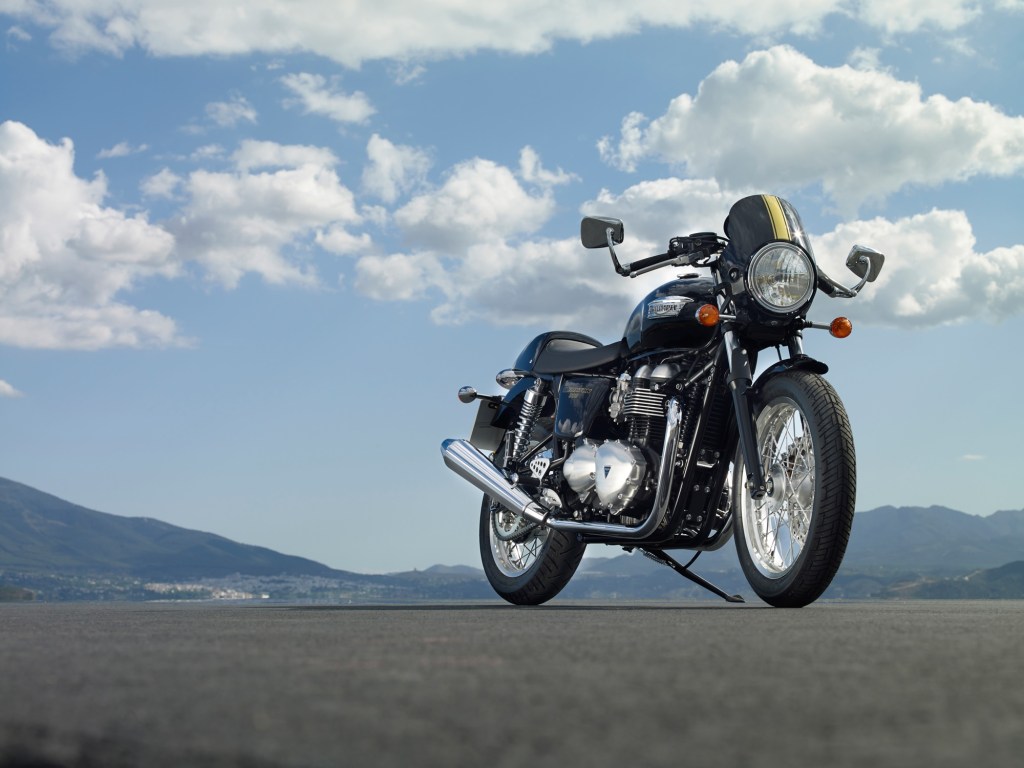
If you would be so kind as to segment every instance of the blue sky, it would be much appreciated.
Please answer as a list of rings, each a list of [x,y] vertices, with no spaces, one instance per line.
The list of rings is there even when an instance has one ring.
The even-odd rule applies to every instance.
[[[884,275],[855,301],[817,300],[818,320],[846,313],[856,325],[849,340],[809,334],[808,352],[826,361],[853,420],[859,463],[858,511],[885,505],[945,505],[978,515],[1021,506],[1021,334],[1024,330],[1024,90],[1022,0],[802,0],[791,2],[479,2],[475,0],[307,1],[0,0],[0,474],[103,512],[162,519],[358,571],[382,572],[477,561],[478,494],[443,467],[439,441],[466,434],[473,412],[454,398],[463,383],[486,390],[535,332],[562,326],[614,341],[635,301],[667,274],[626,282],[613,274],[605,254],[584,251],[576,240],[581,213],[617,216],[626,222],[626,258],[660,252],[671,235],[718,229],[732,201],[752,192],[780,193],[800,209],[820,260],[835,277],[851,244],[860,241],[888,254]]]

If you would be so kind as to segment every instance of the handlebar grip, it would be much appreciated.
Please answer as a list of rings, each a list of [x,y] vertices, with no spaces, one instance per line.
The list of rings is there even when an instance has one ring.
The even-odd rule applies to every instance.
[[[671,253],[662,253],[654,256],[639,260],[630,264],[630,271],[637,271],[655,266],[662,263],[670,261],[676,258],[676,255]]]

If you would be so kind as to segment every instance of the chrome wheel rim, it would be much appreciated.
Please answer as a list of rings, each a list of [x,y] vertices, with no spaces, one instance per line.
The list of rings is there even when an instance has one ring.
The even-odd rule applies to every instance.
[[[523,527],[525,522],[521,516],[507,510],[496,503],[491,503],[490,543],[494,562],[500,572],[507,577],[514,578],[521,576],[531,568],[540,556],[550,534],[550,529],[542,526],[527,530],[524,536],[507,539],[510,534],[514,536],[517,529]],[[498,535],[497,530],[502,531],[502,539]]]
[[[809,425],[798,405],[790,399],[777,399],[764,409],[757,420],[758,448],[770,492],[761,499],[752,499],[747,491],[740,495],[741,517],[746,545],[752,563],[761,575],[770,579],[782,578],[794,567],[807,541],[814,507],[815,453]]]

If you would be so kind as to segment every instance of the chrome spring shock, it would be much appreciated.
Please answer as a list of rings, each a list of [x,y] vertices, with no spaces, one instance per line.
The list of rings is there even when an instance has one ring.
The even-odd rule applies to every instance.
[[[545,383],[539,378],[531,388],[524,393],[524,400],[514,432],[510,454],[511,462],[516,462],[524,455],[528,447],[533,430],[547,397],[544,391],[546,387]]]

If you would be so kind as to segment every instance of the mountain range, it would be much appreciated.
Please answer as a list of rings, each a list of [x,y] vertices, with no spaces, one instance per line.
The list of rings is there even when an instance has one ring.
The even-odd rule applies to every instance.
[[[366,575],[335,569],[311,560],[142,517],[129,518],[87,509],[17,482],[0,478],[0,600],[34,596],[43,599],[135,599],[207,597],[213,595],[366,601],[398,601],[428,599],[489,599],[494,597],[479,568],[439,565],[426,570],[384,575]],[[941,597],[945,596],[1024,597],[1024,510],[1000,511],[983,518],[943,507],[927,507],[885,507],[858,513],[844,563],[826,597]],[[634,554],[609,557],[588,556],[562,595],[567,598],[617,597],[635,599],[667,599],[703,597],[707,594],[667,568]],[[751,594],[740,572],[734,547],[730,543],[717,552],[703,553],[693,568],[732,593]]]

